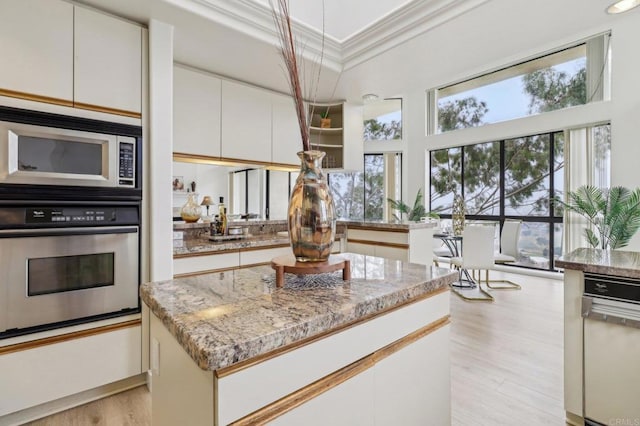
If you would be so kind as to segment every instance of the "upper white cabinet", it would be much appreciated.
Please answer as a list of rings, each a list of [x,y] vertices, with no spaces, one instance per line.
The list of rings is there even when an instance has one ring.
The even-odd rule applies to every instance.
[[[224,80],[222,84],[221,125],[221,138],[222,142],[221,157],[226,158],[240,159],[260,162],[271,162],[271,102],[272,96],[270,92],[245,85]]]
[[[0,95],[105,112],[140,118],[142,101],[142,28],[137,25],[63,1],[53,0],[0,0],[0,54],[3,60],[0,70]]]
[[[290,96],[286,96],[274,94],[272,97],[272,163],[299,165],[300,161],[296,153],[302,150],[302,139],[300,133],[300,129],[293,100]]]
[[[174,66],[174,103],[173,148],[174,152],[215,157],[221,157],[220,99],[221,95],[221,80],[211,75],[181,67]]]
[[[74,53],[75,57],[74,88],[74,100],[77,106],[91,109],[95,106],[127,112],[141,113],[142,82],[142,29],[138,26],[85,8],[75,7],[75,22]]]
[[[2,62],[0,69],[0,94],[37,100],[41,97],[54,98],[58,103],[71,105],[73,97],[73,5],[67,2],[46,0],[1,0],[0,5],[0,55]]]

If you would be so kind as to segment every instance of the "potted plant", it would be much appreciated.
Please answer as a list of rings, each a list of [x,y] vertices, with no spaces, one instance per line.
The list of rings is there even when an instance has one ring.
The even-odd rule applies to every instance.
[[[428,217],[436,219],[439,219],[439,215],[432,212],[427,212],[423,203],[422,189],[418,190],[412,209],[401,200],[395,200],[388,198],[387,200],[393,210],[399,212],[400,216],[394,213],[393,216],[396,220],[401,222],[403,214],[407,215],[407,220],[412,221],[420,221],[422,217]]]
[[[640,187],[633,190],[619,186],[608,189],[585,185],[568,194],[568,202],[556,200],[561,206],[586,218],[590,226],[584,230],[587,239],[592,248],[613,249],[625,247],[640,227]]]
[[[331,128],[331,118],[329,118],[329,108],[327,108],[327,110],[323,112],[320,113],[321,118],[320,125],[321,128]]]

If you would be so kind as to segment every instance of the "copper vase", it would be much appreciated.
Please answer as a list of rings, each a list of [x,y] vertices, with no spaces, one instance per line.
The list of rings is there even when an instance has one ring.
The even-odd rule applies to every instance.
[[[327,260],[330,255],[335,236],[335,225],[334,204],[332,195],[321,167],[324,152],[312,150],[300,152],[297,154],[301,160],[301,169],[291,194],[288,210],[288,223],[291,246],[297,261],[304,262],[318,262]]]

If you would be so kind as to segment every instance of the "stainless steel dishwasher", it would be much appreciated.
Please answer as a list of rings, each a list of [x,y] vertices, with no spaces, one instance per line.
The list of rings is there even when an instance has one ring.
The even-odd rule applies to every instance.
[[[636,279],[590,274],[585,274],[585,287],[582,302],[582,315],[584,319],[584,416],[586,425],[640,425],[640,279]]]

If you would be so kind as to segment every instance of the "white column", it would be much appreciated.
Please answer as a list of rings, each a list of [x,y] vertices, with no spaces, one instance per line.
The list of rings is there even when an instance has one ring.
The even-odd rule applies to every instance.
[[[149,88],[150,110],[150,140],[149,189],[147,193],[150,198],[150,280],[154,281],[169,279],[173,276],[172,253],[172,192],[171,188],[172,172],[173,94],[173,26],[152,19],[149,24]]]

